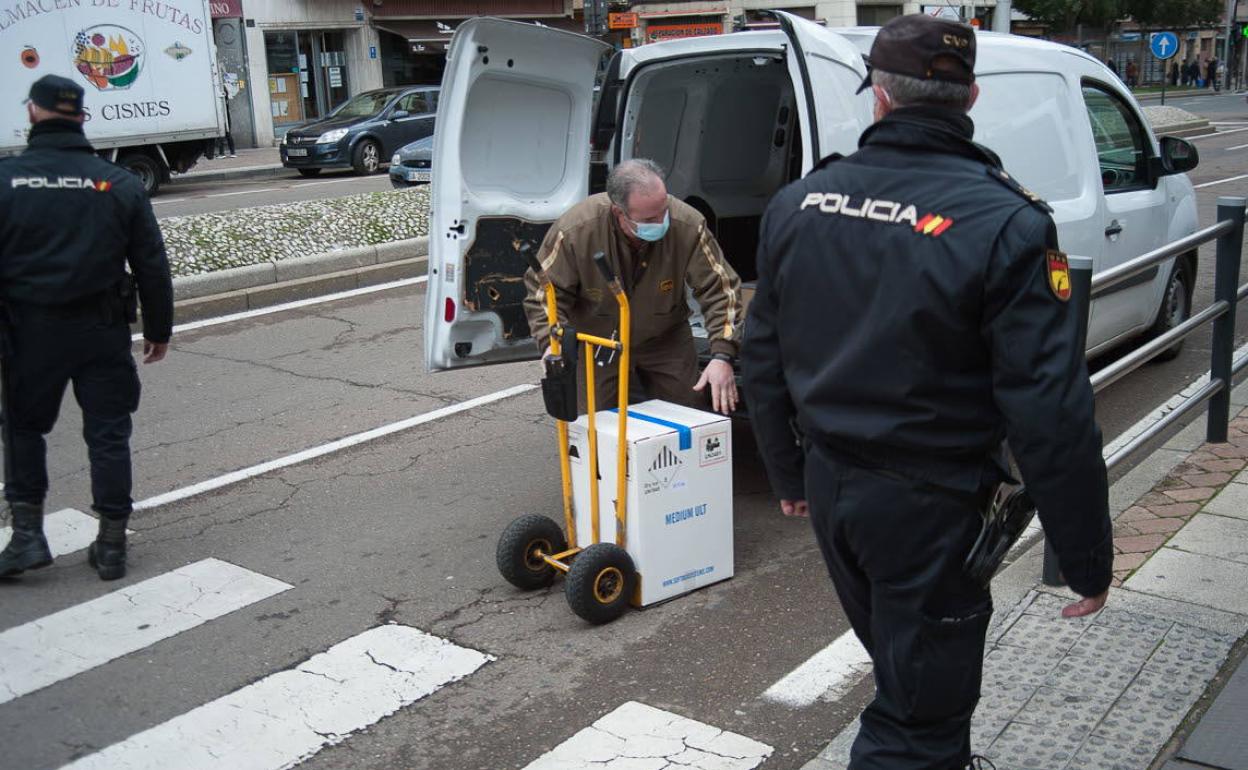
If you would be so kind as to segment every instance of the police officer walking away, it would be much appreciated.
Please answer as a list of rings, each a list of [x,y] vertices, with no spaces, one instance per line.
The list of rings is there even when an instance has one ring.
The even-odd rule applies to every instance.
[[[131,508],[131,415],[139,404],[140,384],[131,351],[129,323],[134,291],[124,266],[129,263],[143,308],[144,364],[162,360],[168,349],[173,313],[170,271],[160,231],[146,195],[134,175],[96,156],[84,134],[83,89],[69,79],[47,75],[32,85],[27,106],[32,127],[25,153],[0,163],[0,296],[3,305],[3,355],[5,495],[12,517],[12,538],[0,556],[0,578],[51,564],[52,558],[43,530],[43,505],[48,487],[45,437],[55,423],[65,389],[70,382],[83,413],[83,433],[88,447],[94,509],[100,516],[99,533],[89,552],[89,560],[104,581],[121,578],[126,570],[125,531]]]
[[[986,630],[992,608],[989,590],[963,572],[990,494],[1007,473],[996,447],[1007,437],[1070,587],[1085,599],[1063,609],[1066,617],[1090,614],[1104,605],[1111,577],[1112,551],[1105,465],[1067,272],[1047,206],[1004,173],[996,156],[972,142],[973,125],[967,114],[979,92],[974,82],[975,36],[970,26],[920,15],[896,18],[880,29],[869,56],[877,119],[849,158],[832,157],[775,196],[763,219],[758,260],[759,279],[742,346],[746,398],[771,480],[786,515],[809,515],[841,604],[873,661],[877,696],[864,712],[850,765],[853,770],[944,770],[991,765],[970,752],[970,721],[979,697]]]

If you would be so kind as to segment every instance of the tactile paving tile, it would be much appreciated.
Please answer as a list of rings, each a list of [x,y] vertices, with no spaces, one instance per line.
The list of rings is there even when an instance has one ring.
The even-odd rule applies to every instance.
[[[1025,611],[1028,614],[1036,614],[1044,616],[1058,615],[1063,608],[1072,602],[1072,600],[1044,592],[1039,591]]]
[[[1160,629],[1164,632],[1174,625],[1173,621],[1145,614],[1132,612],[1116,608],[1111,605],[1106,607],[1095,617],[1094,625],[1108,625],[1126,627],[1148,627]]]
[[[1195,674],[1209,679],[1220,670],[1234,642],[1232,637],[1184,625],[1175,625],[1166,635],[1162,643],[1145,664],[1145,669],[1172,675]]]
[[[1123,665],[1112,661],[1089,657],[1072,657],[1065,657],[1053,672],[1046,678],[1045,685],[1066,693],[1096,695],[1116,697],[1124,691],[1138,672],[1140,665]]]
[[[1168,673],[1149,670],[1143,670],[1127,689],[1119,703],[1123,705],[1136,699],[1141,699],[1147,702],[1157,702],[1170,700],[1194,703],[1204,691],[1212,679],[1212,675],[1204,676],[1191,672]]]
[[[1039,689],[1014,717],[1015,722],[1034,726],[1079,737],[1087,736],[1098,726],[1114,705],[1114,698],[1085,694],[1070,694],[1045,687]]]
[[[1149,658],[1161,643],[1166,631],[1165,629],[1133,623],[1123,625],[1091,625],[1067,653],[1073,656],[1092,656],[1125,664],[1130,663],[1142,666]]]
[[[1037,770],[1059,770],[1066,767],[1079,749],[1084,736],[1066,734],[1046,728],[1012,722],[984,753],[995,763]]]
[[[1009,721],[1034,695],[1038,686],[1016,680],[998,680],[983,683],[981,687],[981,695],[975,714]]]
[[[1084,743],[1068,767],[1072,770],[1146,770],[1161,746],[1111,740],[1094,732]]]
[[[984,716],[980,718],[978,714],[972,721],[971,732],[971,741],[972,753],[981,752],[996,740],[1009,723],[1009,719]]]
[[[1047,650],[1065,653],[1075,644],[1086,629],[1086,625],[1068,621],[1056,616],[1049,618],[1035,615],[1023,614],[999,640],[1000,644],[1035,650]]]
[[[989,687],[989,683],[1005,683],[1026,685],[1034,688],[1043,685],[1049,676],[1063,659],[1064,653],[1054,650],[1037,650],[1001,645],[989,651],[985,657],[983,679],[985,691]]]

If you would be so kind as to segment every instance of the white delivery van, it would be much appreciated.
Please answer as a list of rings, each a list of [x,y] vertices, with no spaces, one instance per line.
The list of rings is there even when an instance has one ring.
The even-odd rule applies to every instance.
[[[653,159],[669,170],[668,191],[704,212],[727,257],[746,281],[753,280],[759,220],[772,195],[833,151],[849,155],[872,118],[871,90],[856,94],[875,29],[832,30],[778,11],[779,29],[669,41],[618,52],[608,66],[596,114],[591,117],[597,67],[608,48],[592,38],[521,23],[479,17],[458,26],[449,54],[435,139],[425,351],[428,368],[437,370],[537,357],[522,308],[527,251],[535,251],[553,220],[589,193],[591,142],[609,167],[633,156]],[[1180,139],[1157,140],[1119,80],[1094,58],[1065,46],[1013,36],[980,33],[976,68],[982,93],[973,113],[977,139],[1001,155],[1006,169],[1053,206],[1063,250],[1093,258],[1099,272],[1196,230],[1195,192],[1182,172],[1196,166],[1196,149]],[[1088,352],[1095,353],[1138,335],[1168,328],[1188,316],[1196,271],[1195,251],[1093,300]]]
[[[107,0],[88,2],[22,3],[0,13],[0,50],[5,55],[0,84],[0,155],[23,151],[29,126],[23,102],[36,79],[51,74],[70,78],[85,89],[86,135],[100,155],[138,174],[150,196],[172,173],[188,171],[225,129],[208,0],[163,0],[159,3]]]

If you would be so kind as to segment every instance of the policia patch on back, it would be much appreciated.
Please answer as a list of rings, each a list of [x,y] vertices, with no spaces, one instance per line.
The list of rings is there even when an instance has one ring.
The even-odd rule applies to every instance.
[[[1072,291],[1067,255],[1054,249],[1047,249],[1046,256],[1048,283],[1050,288],[1054,295],[1062,302],[1069,301]]]
[[[987,171],[988,175],[1047,213],[1052,213],[1052,207],[1035,193],[1027,189],[1003,169],[998,167],[988,166]]]

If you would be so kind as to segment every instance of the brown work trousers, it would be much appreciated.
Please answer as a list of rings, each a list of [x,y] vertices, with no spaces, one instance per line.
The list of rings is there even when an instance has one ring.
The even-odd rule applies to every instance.
[[[652,399],[658,399],[698,409],[709,409],[709,388],[702,392],[693,391],[700,374],[696,350],[690,326],[683,323],[659,337],[631,347],[630,403]],[[603,411],[618,407],[619,379],[619,352],[608,365],[595,365],[595,384],[596,410]],[[584,363],[582,359],[578,392],[578,409],[583,415],[587,410]],[[603,360],[609,351],[598,351],[598,359]]]

